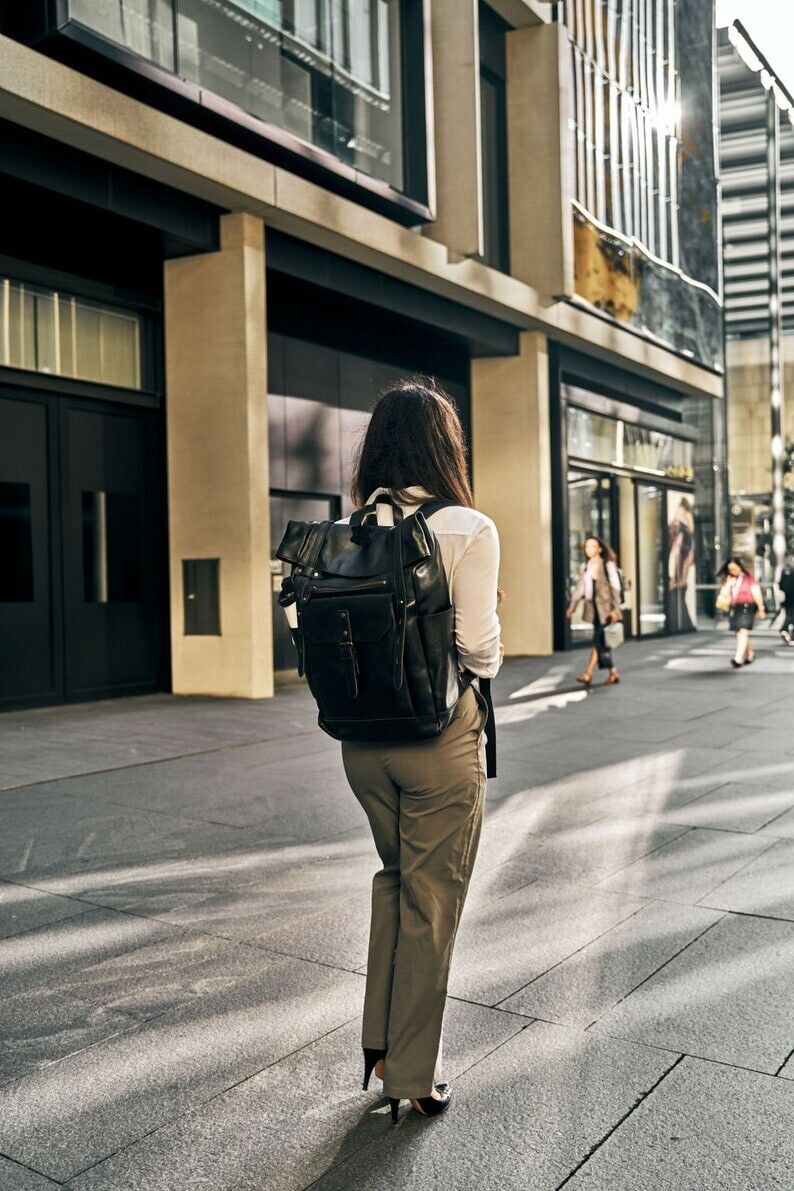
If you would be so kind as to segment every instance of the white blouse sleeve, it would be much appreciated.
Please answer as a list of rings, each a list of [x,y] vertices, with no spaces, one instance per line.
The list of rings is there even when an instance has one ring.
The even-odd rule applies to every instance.
[[[496,613],[498,576],[500,558],[498,533],[494,524],[489,519],[477,532],[468,544],[451,577],[450,596],[455,609],[455,629],[460,666],[483,678],[493,678],[500,668],[500,624]]]

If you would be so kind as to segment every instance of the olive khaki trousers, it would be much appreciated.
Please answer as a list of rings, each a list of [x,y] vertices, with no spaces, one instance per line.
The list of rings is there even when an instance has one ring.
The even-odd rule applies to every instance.
[[[385,745],[342,743],[345,770],[352,789],[367,814],[383,868],[374,875],[362,1042],[365,1047],[385,1050],[384,1094],[402,1098],[428,1096],[438,1080],[437,1070],[446,993],[453,947],[479,841],[486,783],[484,726],[488,715],[483,697],[471,686],[464,691],[450,723],[437,738]]]

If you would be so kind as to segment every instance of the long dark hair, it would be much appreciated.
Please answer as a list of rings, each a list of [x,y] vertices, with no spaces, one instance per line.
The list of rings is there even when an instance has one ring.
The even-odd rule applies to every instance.
[[[728,571],[728,566],[732,563],[736,564],[744,574],[746,574],[752,577],[752,573],[745,564],[742,559],[736,556],[732,556],[727,558],[718,572],[718,574],[724,578],[727,577]]]
[[[430,377],[413,376],[386,388],[377,398],[365,436],[356,453],[351,474],[350,495],[356,507],[362,507],[373,490],[382,487],[391,489],[398,501],[404,500],[406,487],[419,486],[433,496],[469,507],[474,506],[467,468],[467,454],[461,422],[453,399]]]
[[[615,550],[606,542],[595,534],[588,534],[584,541],[592,540],[596,541],[599,547],[599,555],[604,563],[608,561],[617,564],[618,559]]]

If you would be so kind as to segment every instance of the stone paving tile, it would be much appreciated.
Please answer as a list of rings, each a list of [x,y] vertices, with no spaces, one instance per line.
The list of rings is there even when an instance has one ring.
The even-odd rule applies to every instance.
[[[629,993],[700,934],[720,918],[719,912],[661,902],[652,902],[532,982],[519,992],[502,1003],[502,1008],[565,1024],[587,1027]]]
[[[331,905],[309,912],[295,905],[295,895],[290,895],[280,921],[248,940],[251,945],[356,972],[367,960],[371,895],[368,889],[362,892],[345,894],[344,899],[335,898]]]
[[[674,1057],[624,1044],[597,1043],[538,1022],[498,1044],[498,1035],[488,1041],[499,1046],[455,1082],[455,1104],[447,1117],[431,1124],[404,1109],[399,1128],[391,1129],[384,1102],[351,1089],[359,1069],[339,1058],[334,1034],[265,1072],[90,1171],[70,1184],[77,1191],[118,1191],[144,1186],[147,1191],[172,1191],[177,1186],[204,1187],[219,1191],[297,1191],[318,1178],[317,1188],[396,1191],[409,1187],[452,1187],[459,1189],[550,1191],[588,1149],[669,1066]]]
[[[128,864],[144,865],[148,859],[158,864],[170,857],[234,849],[250,845],[250,835],[237,828],[200,822],[152,812],[98,804],[91,799],[65,799],[57,814],[51,808],[44,817],[36,810],[20,812],[4,823],[4,830],[0,840],[0,876],[7,879],[15,877],[31,885],[42,885],[41,878],[48,878],[48,892],[70,892],[68,877],[73,874],[90,875],[97,870]]]
[[[618,872],[639,858],[683,834],[688,828],[682,826],[653,823],[646,817],[631,819],[617,819],[605,818],[538,838],[517,836],[514,856],[489,874],[490,880],[485,883],[498,882],[500,894],[526,884],[529,880],[542,876],[589,883]]]
[[[0,1031],[0,1084],[23,1076],[137,1024],[136,1018],[127,1013],[102,1005],[96,1006],[87,1005],[85,1001],[56,989],[30,990],[4,998]]]
[[[277,740],[302,732],[316,734],[316,713],[300,687],[280,690],[278,700],[265,704],[243,700],[155,695],[3,714],[0,724],[0,754],[5,758],[0,786],[45,781],[65,776],[133,765],[191,752],[200,752],[219,745],[270,739]]]
[[[248,826],[283,818],[285,810],[299,818],[304,807],[335,797],[342,808],[358,814],[363,819],[363,813],[347,787],[338,743],[318,732],[305,739],[301,736],[281,742],[223,748],[207,753],[73,778],[33,790],[47,789],[88,800],[106,808],[116,806],[145,811],[153,811],[233,826]]]
[[[458,1191],[553,1191],[592,1147],[662,1075],[674,1060],[674,1056],[641,1048],[591,1046],[588,1037],[537,1021],[470,1070],[455,1086],[455,1104],[444,1119],[430,1123],[404,1109],[400,1127],[388,1130],[386,1137],[335,1168],[316,1183],[317,1191],[379,1191],[399,1191],[406,1187],[454,1187]]]
[[[665,844],[649,855],[641,858],[615,874],[598,882],[599,889],[619,890],[691,904],[703,898],[724,881],[771,846],[769,840],[758,836],[694,828]]]
[[[509,895],[481,906],[470,907],[463,917],[456,945],[449,991],[454,996],[488,1005],[495,1004],[510,996],[539,975],[629,916],[646,903],[641,899],[579,887],[559,881],[539,879]]]
[[[633,1112],[566,1184],[566,1191],[634,1191],[640,1188],[655,1188],[659,1191],[684,1191],[692,1188],[707,1191],[791,1191],[794,1167],[794,1088],[770,1077],[685,1058]]]
[[[100,960],[159,940],[168,939],[180,933],[179,929],[162,922],[101,908],[45,926],[0,941],[0,1000],[26,989],[50,987],[70,973],[80,970]]]
[[[761,834],[767,834],[778,837],[794,839],[794,806],[792,808],[765,826],[762,830]]]
[[[794,1047],[794,999],[791,994],[791,973],[794,968],[794,924],[727,914],[600,1019],[591,1030],[760,1071],[775,1073]]]
[[[363,981],[360,977],[258,951],[262,959],[258,972],[235,980],[231,986],[193,1000],[138,1027],[89,1048],[0,1089],[0,1152],[63,1182],[205,1100],[230,1087],[360,1013]]]
[[[52,1191],[60,1185],[44,1177],[33,1172],[18,1164],[0,1156],[0,1186],[3,1191]]]
[[[794,806],[794,788],[768,791],[758,790],[751,784],[726,783],[682,806],[664,812],[664,820],[695,826],[718,828],[731,831],[753,833],[778,818],[788,809]]]
[[[51,923],[84,913],[92,907],[78,901],[46,893],[39,890],[16,884],[0,882],[0,940]]]
[[[701,904],[738,912],[794,920],[794,840],[781,839],[734,876],[700,899]]]

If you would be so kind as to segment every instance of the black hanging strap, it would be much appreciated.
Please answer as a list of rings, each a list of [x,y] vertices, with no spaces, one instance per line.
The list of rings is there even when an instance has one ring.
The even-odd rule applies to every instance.
[[[478,683],[480,692],[486,700],[488,714],[485,728],[486,736],[486,775],[488,779],[497,777],[496,742],[496,731],[495,716],[491,691],[491,679],[479,678]]]

